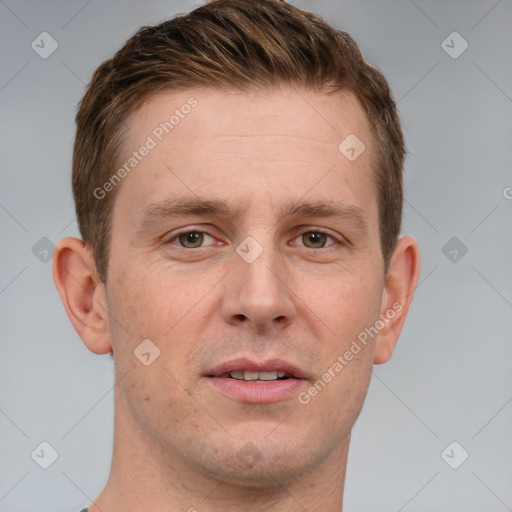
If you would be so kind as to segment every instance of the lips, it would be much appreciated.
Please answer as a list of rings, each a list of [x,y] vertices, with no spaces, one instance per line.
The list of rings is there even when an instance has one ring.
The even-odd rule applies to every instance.
[[[274,403],[292,399],[295,395],[308,386],[307,375],[300,367],[282,359],[272,359],[260,362],[244,358],[240,358],[219,364],[206,372],[205,376],[212,389],[237,402],[254,403]]]
[[[261,380],[269,381],[278,379],[280,380],[290,378],[302,379],[306,378],[305,372],[295,365],[283,359],[271,359],[259,362],[245,358],[240,358],[219,364],[206,372],[206,376],[211,377],[222,377],[248,381]]]
[[[243,371],[233,371],[225,373],[220,377],[227,377],[239,380],[264,382],[266,381],[281,380],[285,380],[288,378],[292,378],[292,376],[282,371],[259,371],[261,372],[253,371]]]

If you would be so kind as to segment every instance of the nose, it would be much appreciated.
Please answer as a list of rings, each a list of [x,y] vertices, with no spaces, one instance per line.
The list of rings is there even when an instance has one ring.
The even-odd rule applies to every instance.
[[[222,313],[225,321],[229,324],[239,326],[245,323],[256,331],[260,332],[278,328],[282,329],[290,325],[296,313],[296,307],[294,301],[294,294],[289,277],[289,273],[284,266],[284,262],[272,248],[264,248],[261,254],[251,263],[247,262],[237,254],[233,256],[235,268],[228,275],[224,284],[225,290],[222,308]]]

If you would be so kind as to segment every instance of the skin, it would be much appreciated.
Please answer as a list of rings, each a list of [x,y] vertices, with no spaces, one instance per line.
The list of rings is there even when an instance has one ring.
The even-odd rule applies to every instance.
[[[364,403],[373,366],[389,360],[402,328],[419,275],[419,251],[413,237],[400,238],[386,274],[381,251],[369,121],[355,98],[349,91],[335,96],[292,90],[240,93],[206,89],[157,94],[131,116],[125,147],[127,155],[143,144],[147,136],[192,94],[199,104],[120,183],[113,209],[111,250],[107,284],[99,282],[89,246],[69,237],[59,243],[54,258],[54,279],[71,321],[88,348],[99,355],[113,351],[116,374],[114,451],[110,476],[104,491],[90,508],[91,512],[140,511],[262,511],[341,511],[351,429]],[[280,357],[300,367],[308,377],[301,391],[309,389],[350,347],[354,339],[397,302],[402,308],[307,405],[299,403],[296,394],[274,403],[246,403],[220,393],[203,374],[208,368],[237,357],[262,359]],[[180,196],[220,199],[241,209],[237,215],[207,214],[142,219],[149,205]],[[278,215],[288,201],[335,201],[360,209],[366,226],[352,218]],[[356,134],[367,148],[355,161],[349,161],[337,148],[348,134]],[[132,353],[145,338],[157,345],[161,355],[147,367]],[[264,249],[252,264],[243,260],[235,248],[250,235]],[[176,238],[178,230],[207,232],[198,248],[186,247],[187,237]],[[321,229],[330,236],[310,239],[310,232]],[[248,450],[253,456],[252,464],[240,456]]]

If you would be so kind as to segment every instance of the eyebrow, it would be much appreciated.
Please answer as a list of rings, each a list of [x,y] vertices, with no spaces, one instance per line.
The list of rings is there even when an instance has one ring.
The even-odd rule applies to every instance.
[[[367,213],[360,207],[333,200],[330,201],[319,200],[310,202],[288,201],[279,211],[279,217],[294,216],[328,218],[334,218],[345,221],[346,220],[351,221],[355,226],[364,231],[368,231],[368,224]]]
[[[144,210],[139,225],[141,230],[151,223],[174,217],[208,215],[217,216],[240,217],[248,206],[239,202],[231,205],[220,199],[211,199],[188,196],[179,196],[148,205]],[[345,221],[349,221],[357,228],[363,231],[368,231],[368,220],[366,211],[359,207],[334,200],[328,201],[323,200],[305,201],[290,200],[278,208],[277,215],[279,219],[286,217],[307,217],[334,218]]]

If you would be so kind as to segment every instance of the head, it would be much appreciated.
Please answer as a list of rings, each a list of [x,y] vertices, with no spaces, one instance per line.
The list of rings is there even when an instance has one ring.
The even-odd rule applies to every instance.
[[[83,239],[92,249],[100,278],[104,283],[107,279],[113,205],[120,188],[114,175],[124,162],[122,156],[126,145],[129,116],[152,97],[162,91],[180,91],[206,87],[228,92],[270,90],[284,86],[331,95],[348,90],[355,96],[371,124],[373,168],[379,211],[379,232],[382,254],[386,268],[400,233],[403,198],[403,182],[402,173],[405,150],[399,118],[386,80],[380,72],[365,62],[355,41],[345,32],[334,29],[317,16],[280,1],[240,1],[214,2],[156,26],[141,28],[113,57],[98,67],[82,100],[76,119],[77,127],[73,163],[73,190],[79,227]],[[112,189],[105,190],[105,183],[113,183]]]
[[[66,239],[59,244],[54,261],[54,276],[70,318],[87,346],[95,353],[113,352],[117,375],[124,375],[116,393],[116,406],[133,432],[140,433],[160,456],[188,462],[188,467],[221,475],[225,480],[275,482],[310,470],[346,443],[365,397],[373,364],[389,360],[401,330],[417,279],[419,267],[417,246],[410,237],[399,238],[402,212],[404,143],[396,108],[384,76],[365,62],[354,40],[316,16],[277,0],[218,0],[154,27],[143,27],[116,54],[97,69],[79,107],[73,164],[73,190],[82,241]],[[270,372],[284,366],[291,391],[277,399],[234,396],[222,374],[264,364]],[[343,141],[357,141],[356,158],[350,159],[343,151]],[[255,450],[257,462],[244,466],[242,450]]]

